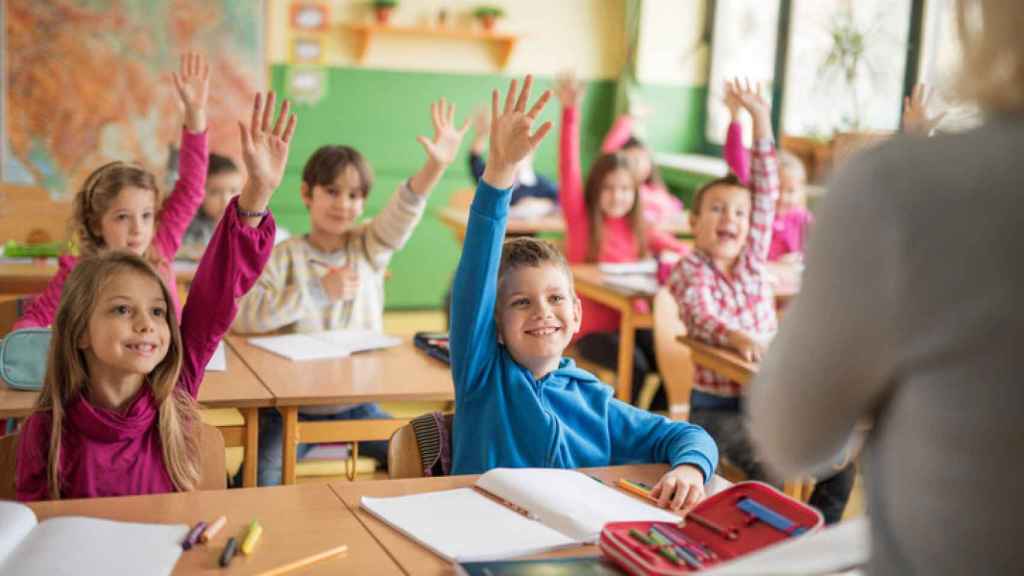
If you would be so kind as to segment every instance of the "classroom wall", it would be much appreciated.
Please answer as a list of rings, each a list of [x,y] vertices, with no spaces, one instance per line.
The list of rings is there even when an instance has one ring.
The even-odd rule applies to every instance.
[[[303,164],[318,145],[342,142],[356,147],[369,158],[377,178],[367,204],[366,215],[376,214],[399,184],[421,166],[425,156],[415,136],[431,134],[429,104],[441,95],[456,103],[459,119],[487,101],[491,87],[506,85],[509,77],[535,72],[539,89],[550,87],[557,72],[572,67],[589,85],[582,116],[582,157],[585,167],[592,161],[612,120],[616,79],[625,61],[624,0],[519,0],[503,3],[509,15],[498,28],[524,34],[506,70],[498,70],[491,47],[472,41],[409,37],[386,37],[374,40],[363,64],[356,63],[351,35],[344,23],[369,20],[365,2],[333,0],[330,4],[332,27],[324,36],[325,95],[317,102],[297,104],[299,122],[283,186],[271,204],[280,223],[294,233],[308,231],[308,216],[298,194]],[[467,166],[468,142],[431,196],[425,216],[406,247],[393,258],[386,287],[388,308],[439,308],[461,251],[452,234],[435,216],[453,192],[473,185]],[[642,78],[636,92],[658,112],[657,122],[649,122],[644,137],[658,150],[695,151],[704,148],[702,123],[706,88],[693,84],[693,74]],[[272,88],[287,95],[288,76],[303,68],[289,62],[292,33],[289,21],[290,1],[269,0],[267,42]],[[454,16],[452,26],[461,25],[458,14],[467,12],[479,2],[403,0],[393,24],[420,24],[444,4]],[[555,131],[539,149],[535,164],[539,172],[557,178],[557,135]],[[647,15],[679,17],[688,0],[674,5],[664,3]],[[553,100],[542,119],[558,123],[558,105]],[[668,52],[680,49],[674,42]]]

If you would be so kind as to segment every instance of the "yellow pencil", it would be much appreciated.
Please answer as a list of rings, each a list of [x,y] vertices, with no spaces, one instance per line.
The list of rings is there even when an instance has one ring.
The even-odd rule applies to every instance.
[[[650,499],[651,495],[649,490],[625,478],[620,478],[618,481],[618,487],[626,491],[639,496]]]
[[[258,521],[254,520],[251,524],[241,546],[241,551],[246,555],[250,555],[259,539],[262,532],[262,528]]]
[[[312,564],[347,552],[347,545],[342,545],[283,565],[282,565],[262,573],[258,576],[279,576],[298,569],[307,567]]]

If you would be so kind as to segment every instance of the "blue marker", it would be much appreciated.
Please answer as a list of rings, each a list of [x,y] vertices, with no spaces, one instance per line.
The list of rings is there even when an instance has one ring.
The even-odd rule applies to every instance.
[[[748,497],[742,499],[737,503],[737,507],[744,512],[756,518],[760,521],[782,532],[788,536],[795,536],[804,533],[807,529],[801,526],[782,515],[772,510],[766,506]]]

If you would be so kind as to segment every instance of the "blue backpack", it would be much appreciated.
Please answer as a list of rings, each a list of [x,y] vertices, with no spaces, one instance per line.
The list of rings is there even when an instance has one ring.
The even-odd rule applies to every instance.
[[[11,332],[0,343],[0,377],[11,389],[37,391],[42,389],[46,368],[51,336],[51,328],[28,328]]]

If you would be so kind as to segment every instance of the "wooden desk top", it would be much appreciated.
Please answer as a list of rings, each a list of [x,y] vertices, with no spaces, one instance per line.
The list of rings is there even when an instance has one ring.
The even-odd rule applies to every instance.
[[[56,274],[58,267],[56,259],[26,261],[0,261],[0,293],[9,294],[35,294],[43,291],[52,277]],[[181,283],[188,283],[193,280],[197,265],[193,263],[175,261],[174,266],[176,279]]]
[[[401,570],[327,485],[321,483],[253,489],[243,489],[34,503],[30,504],[40,521],[53,516],[81,515],[131,522],[194,524],[202,519],[209,522],[224,514],[229,522],[211,542],[184,552],[175,567],[174,574],[250,574],[264,571],[340,545],[349,546],[346,554],[318,563],[298,574],[402,574]],[[237,555],[228,570],[219,568],[218,560],[227,538],[244,534],[246,526],[253,520],[258,520],[264,529],[252,556]]]
[[[444,559],[409,539],[365,511],[359,508],[360,499],[364,496],[379,497],[398,496],[468,487],[475,483],[477,475],[380,481],[352,482],[343,481],[330,484],[331,489],[340,497],[359,520],[408,575],[454,575],[453,566]],[[663,464],[651,464],[588,469],[581,470],[604,480],[610,487],[620,478],[624,477],[653,485],[668,468]],[[582,546],[545,554],[544,557],[567,556],[587,556],[600,554],[596,546]]]
[[[736,352],[730,349],[713,346],[707,344],[686,336],[677,336],[678,341],[689,347],[693,360],[696,365],[705,367],[742,385],[748,384],[758,372],[758,364],[747,361]]]
[[[295,362],[248,344],[248,336],[232,335],[226,339],[275,397],[275,406],[297,406],[374,402],[424,401],[450,401],[454,399],[454,387],[449,369],[446,365],[415,349],[410,338],[393,348],[358,353],[346,358]]]
[[[209,407],[264,407],[273,405],[273,396],[230,346],[225,344],[228,370],[223,372],[207,371],[200,387],[198,401],[203,405]],[[37,400],[39,393],[34,391],[19,391],[11,389],[0,381],[0,418],[14,417],[19,418],[29,415]]]
[[[556,214],[533,219],[509,218],[507,222],[506,234],[515,236],[532,235],[543,233],[563,234],[565,230],[564,221],[560,214]],[[446,207],[438,210],[438,216],[443,222],[459,232],[460,237],[464,235],[468,224],[468,210],[451,207]]]

